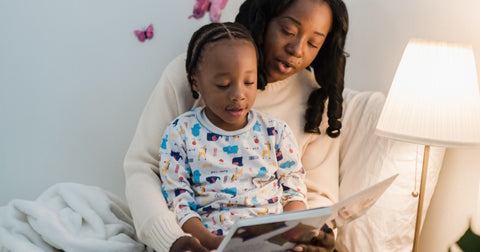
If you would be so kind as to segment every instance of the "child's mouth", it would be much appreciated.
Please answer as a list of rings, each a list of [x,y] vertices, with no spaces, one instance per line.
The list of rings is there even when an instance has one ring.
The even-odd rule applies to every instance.
[[[227,109],[227,112],[231,114],[231,115],[236,117],[241,116],[243,115],[244,109],[240,108],[235,108],[231,109]]]

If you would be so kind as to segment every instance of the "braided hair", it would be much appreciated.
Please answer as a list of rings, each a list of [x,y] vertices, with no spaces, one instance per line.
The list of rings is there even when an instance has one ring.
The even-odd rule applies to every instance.
[[[226,22],[224,23],[211,23],[203,26],[193,33],[193,34],[188,45],[186,63],[187,78],[191,89],[192,94],[195,99],[199,98],[199,94],[193,88],[193,80],[192,75],[196,74],[199,63],[202,59],[202,52],[206,45],[227,39],[229,40],[242,39],[251,42],[255,48],[257,57],[257,67],[259,68],[261,65],[260,55],[255,42],[249,31],[240,23]],[[266,82],[261,83],[257,79],[257,88],[264,89]]]
[[[319,128],[325,108],[325,104],[328,99],[327,108],[328,124],[327,135],[333,138],[339,136],[342,125],[340,121],[343,111],[342,105],[343,101],[344,77],[347,54],[344,51],[345,42],[348,29],[348,13],[345,5],[342,0],[319,0],[328,4],[332,12],[332,25],[324,43],[308,69],[312,71],[319,87],[310,94],[307,104],[307,109],[305,115],[306,122],[304,126],[304,132],[311,133],[320,134]],[[264,40],[264,35],[270,21],[285,11],[295,0],[246,0],[241,6],[235,21],[244,25],[249,29],[257,44],[257,48],[263,48]],[[265,78],[263,71],[259,71],[261,75]]]

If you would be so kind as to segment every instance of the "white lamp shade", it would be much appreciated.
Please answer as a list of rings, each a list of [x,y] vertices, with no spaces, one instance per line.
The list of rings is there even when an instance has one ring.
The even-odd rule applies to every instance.
[[[411,40],[405,50],[391,86],[376,129],[376,134],[399,140],[427,145],[450,147],[465,147],[480,146],[480,94],[473,51],[471,47],[459,44],[418,40]]]

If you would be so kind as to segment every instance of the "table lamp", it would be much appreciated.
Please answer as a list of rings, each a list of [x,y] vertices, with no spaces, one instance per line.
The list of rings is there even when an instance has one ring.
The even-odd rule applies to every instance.
[[[418,250],[418,240],[422,223],[422,214],[430,146],[435,146],[455,148],[462,147],[472,147],[480,145],[480,95],[475,63],[472,47],[467,45],[414,39],[409,41],[404,52],[388,94],[377,125],[375,134],[397,140],[424,145],[424,152],[413,246],[413,252]]]

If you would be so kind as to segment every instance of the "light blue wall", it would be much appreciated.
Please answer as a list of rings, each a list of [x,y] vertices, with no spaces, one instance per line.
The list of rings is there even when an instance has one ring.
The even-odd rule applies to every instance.
[[[140,113],[163,69],[174,56],[185,50],[188,39],[195,29],[209,21],[205,18],[201,20],[189,19],[195,0],[139,0],[135,1],[117,0],[0,0],[0,206],[15,198],[32,199],[53,183],[71,181],[100,186],[123,197],[124,179],[122,164],[124,155],[132,138]],[[350,14],[350,30],[347,42],[347,50],[351,55],[347,62],[346,86],[361,90],[378,90],[387,92],[406,43],[411,37],[473,44],[479,70],[480,58],[480,0],[448,0],[345,0]],[[155,38],[140,44],[133,34],[133,30],[145,27],[151,23],[155,25]],[[242,0],[229,0],[222,21],[232,20]],[[472,162],[480,163],[479,157],[471,157]]]
[[[100,186],[123,197],[124,181],[122,162],[134,132],[140,113],[163,69],[174,56],[185,50],[188,39],[194,30],[209,21],[188,19],[194,4],[194,0],[16,0],[0,0],[0,206],[15,198],[34,199],[45,189],[54,183],[70,181]],[[387,92],[407,41],[411,38],[420,38],[473,44],[478,70],[480,66],[480,0],[345,0],[350,14],[350,30],[347,41],[347,50],[351,55],[347,62],[346,86],[360,90],[378,90]],[[447,217],[427,219],[438,214],[427,214],[425,242],[425,251],[446,251],[446,246],[452,244],[471,216],[453,216],[456,210],[471,207],[470,202],[435,193],[430,209],[446,213]],[[457,194],[474,198],[469,188],[477,188],[471,182],[467,187],[469,173],[456,166],[457,162],[450,162],[451,166],[443,170],[465,175],[455,180],[441,174],[439,185],[450,191],[458,190]],[[480,164],[479,151],[447,151],[448,160],[460,160],[475,164]],[[154,40],[141,43],[133,36],[133,30],[145,27],[152,22],[156,28]],[[222,21],[232,20],[242,0],[229,0]]]
[[[359,90],[379,90],[387,93],[397,67],[399,63],[404,49],[409,39],[414,38],[469,44],[473,46],[477,64],[477,76],[480,71],[480,1],[476,0],[345,0],[350,13],[350,29],[347,41],[347,50],[352,54],[348,60],[346,78],[347,85]],[[456,85],[452,82],[452,88]]]
[[[205,17],[201,20],[187,19],[192,12],[195,1],[191,0],[174,1],[142,0],[138,1],[116,0],[0,0],[0,206],[15,198],[32,199],[53,183],[69,181],[101,186],[123,197],[124,191],[123,158],[131,140],[142,109],[167,63],[178,54],[185,50],[191,33],[209,20]],[[140,43],[133,34],[133,30],[143,28],[151,23],[155,26],[155,34],[152,40]],[[241,1],[230,0],[222,20],[232,20]]]

